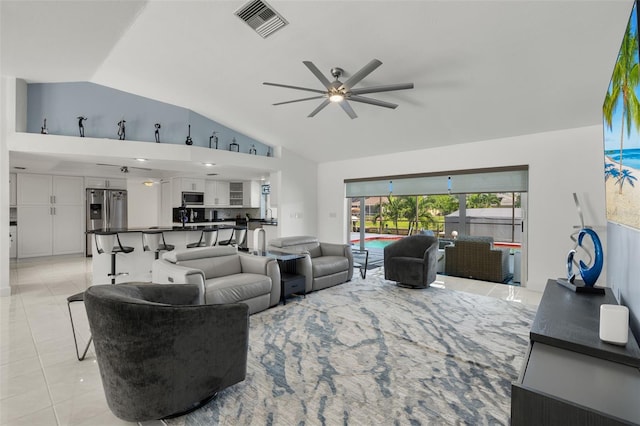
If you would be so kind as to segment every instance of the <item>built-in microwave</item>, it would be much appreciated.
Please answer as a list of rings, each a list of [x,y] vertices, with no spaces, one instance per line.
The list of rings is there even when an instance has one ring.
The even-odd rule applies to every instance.
[[[182,199],[185,205],[204,205],[204,193],[198,192],[182,192]]]

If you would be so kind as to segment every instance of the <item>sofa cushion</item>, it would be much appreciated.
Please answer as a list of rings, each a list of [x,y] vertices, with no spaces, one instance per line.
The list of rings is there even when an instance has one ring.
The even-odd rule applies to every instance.
[[[342,256],[321,256],[323,257],[312,258],[312,265],[313,277],[321,277],[329,275],[348,270],[349,266],[349,262],[347,258]]]
[[[217,278],[207,279],[205,286],[206,290],[205,295],[205,302],[208,304],[218,304],[233,303],[249,299],[263,295],[270,294],[272,286],[271,279],[265,275],[246,273],[235,274]]]
[[[322,251],[320,245],[316,245],[307,249],[311,258],[315,258],[323,256],[322,255]]]

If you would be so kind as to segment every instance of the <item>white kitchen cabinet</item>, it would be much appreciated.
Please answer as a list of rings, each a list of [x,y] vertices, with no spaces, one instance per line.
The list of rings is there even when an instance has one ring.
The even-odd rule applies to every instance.
[[[229,182],[222,181],[206,180],[205,183],[205,189],[204,202],[206,207],[229,207]]]
[[[205,179],[185,178],[171,178],[172,188],[172,195],[173,203],[174,207],[179,207],[182,203],[182,192],[196,192],[205,193]]]
[[[10,191],[10,206],[16,206],[17,202],[17,194],[16,190],[17,186],[16,180],[17,182],[17,175],[14,173],[10,173],[9,175]]]
[[[49,205],[52,201],[52,175],[28,174],[20,174],[17,176],[18,180],[17,204],[21,206],[30,205]]]
[[[99,189],[101,188],[118,189],[127,190],[127,183],[126,179],[113,178],[95,177],[85,177],[85,188],[95,188]]]
[[[229,203],[231,207],[243,207],[244,197],[243,195],[244,191],[243,182],[229,182]]]
[[[217,181],[217,190],[218,206],[230,206],[230,196],[229,198],[230,190],[230,183],[225,181]]]
[[[261,183],[257,181],[244,181],[243,184],[243,207],[254,208],[260,208]]]
[[[205,179],[187,178],[175,178],[173,179],[176,183],[181,192],[205,192]]]
[[[84,183],[81,177],[56,176],[32,174],[18,174],[18,221],[21,225],[18,230],[18,257],[29,257],[76,253],[81,253],[84,248],[84,222],[83,218],[84,208]]]

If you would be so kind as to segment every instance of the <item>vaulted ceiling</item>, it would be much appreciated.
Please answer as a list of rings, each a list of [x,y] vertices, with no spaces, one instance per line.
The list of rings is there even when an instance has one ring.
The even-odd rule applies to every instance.
[[[558,1],[492,0],[450,1],[428,0],[400,1],[294,1],[272,0],[267,2],[290,23],[264,40],[233,14],[246,1],[1,1],[1,73],[34,82],[89,81],[185,107],[268,144],[284,147],[314,161],[322,162],[600,124],[601,105],[632,5],[631,0]],[[305,92],[262,85],[265,81],[322,89],[319,82],[301,61],[312,61],[329,79],[331,67],[342,67],[347,78],[375,57],[384,63],[357,87],[413,82],[416,89],[368,95],[377,99],[399,104],[396,110],[351,103],[359,118],[352,120],[336,105],[330,105],[313,118],[306,117],[321,101],[316,100],[276,106],[272,103],[311,96]]]

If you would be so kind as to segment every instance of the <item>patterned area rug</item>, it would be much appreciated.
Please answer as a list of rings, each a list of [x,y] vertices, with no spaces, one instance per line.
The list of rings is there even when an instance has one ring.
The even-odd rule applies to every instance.
[[[528,332],[536,310],[517,303],[443,289],[432,288],[420,290],[400,288],[383,278],[383,269],[371,270],[364,281],[355,272],[353,281],[298,298],[250,317],[250,346],[246,380],[225,390],[206,406],[188,415],[167,421],[170,426],[226,424],[296,425],[384,424],[508,424],[510,416],[510,386],[517,378],[528,345]]]

